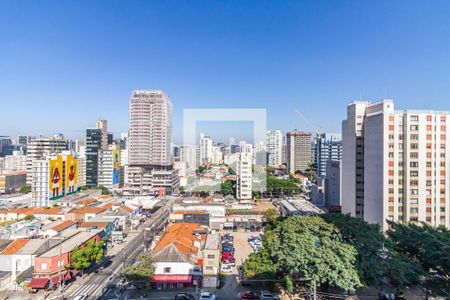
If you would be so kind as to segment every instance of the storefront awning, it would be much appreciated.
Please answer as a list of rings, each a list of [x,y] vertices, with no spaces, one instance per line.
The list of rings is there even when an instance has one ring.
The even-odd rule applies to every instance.
[[[46,287],[49,280],[48,278],[32,278],[32,279],[28,285],[29,287],[37,289],[42,289]]]
[[[154,283],[191,283],[192,281],[192,275],[180,275],[162,274],[158,274],[153,276],[152,281]]]

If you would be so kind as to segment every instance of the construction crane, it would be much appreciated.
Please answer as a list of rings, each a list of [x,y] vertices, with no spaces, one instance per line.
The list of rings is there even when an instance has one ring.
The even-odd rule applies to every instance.
[[[297,109],[295,109],[295,111],[305,122],[306,123],[314,130],[317,137],[318,137],[324,132],[323,127],[319,126],[318,126],[313,123],[303,114]]]

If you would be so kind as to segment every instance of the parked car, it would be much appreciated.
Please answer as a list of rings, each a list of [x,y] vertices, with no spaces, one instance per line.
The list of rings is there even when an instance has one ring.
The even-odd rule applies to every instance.
[[[243,299],[259,299],[259,297],[257,293],[255,292],[249,291],[246,291],[242,292],[240,296],[242,300]]]
[[[279,298],[276,294],[266,290],[262,290],[260,294],[260,300],[279,300]]]
[[[214,300],[216,299],[215,295],[208,292],[202,292],[199,298],[197,299],[200,300]]]
[[[180,292],[181,293],[177,293],[175,297],[175,300],[195,300],[195,296],[192,295],[192,294]]]
[[[233,268],[228,264],[224,264],[224,262],[221,266],[221,272],[225,273],[229,273],[232,272]]]

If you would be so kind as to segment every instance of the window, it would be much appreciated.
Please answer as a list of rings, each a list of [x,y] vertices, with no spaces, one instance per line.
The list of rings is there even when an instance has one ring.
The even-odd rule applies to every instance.
[[[207,258],[210,259],[215,259],[215,255],[213,254],[208,254]]]
[[[410,128],[411,131],[418,131],[419,130],[419,126],[417,125],[411,125]]]
[[[165,267],[163,270],[164,273],[171,273],[171,267]]]
[[[41,265],[41,269],[43,270],[47,270],[47,264],[46,263],[42,263]]]
[[[419,119],[418,115],[411,115],[410,117],[410,121],[415,122],[417,122]]]
[[[410,162],[410,167],[418,167],[418,162]]]
[[[213,269],[213,267],[211,266],[206,266],[206,270],[212,271]]]

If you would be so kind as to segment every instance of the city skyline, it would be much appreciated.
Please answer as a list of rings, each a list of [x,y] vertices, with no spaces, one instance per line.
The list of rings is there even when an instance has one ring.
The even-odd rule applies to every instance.
[[[2,69],[0,76],[0,97],[2,103],[8,103],[0,120],[1,134],[15,136],[20,134],[45,135],[62,132],[69,138],[81,138],[94,119],[110,120],[110,130],[115,133],[125,132],[128,127],[127,101],[134,89],[163,89],[174,103],[174,142],[181,140],[181,117],[183,108],[266,108],[268,112],[268,128],[289,131],[296,129],[312,131],[295,113],[296,108],[328,132],[338,132],[349,101],[360,99],[375,101],[390,97],[402,108],[447,110],[448,78],[444,76],[450,65],[447,55],[450,43],[445,37],[449,35],[448,6],[439,1],[432,6],[418,2],[369,2],[320,3],[316,4],[289,2],[280,4],[263,3],[240,5],[229,3],[192,4],[159,2],[127,4],[96,2],[91,5],[82,2],[76,7],[64,2],[53,5],[5,2],[0,5],[0,23],[4,40],[0,53]]]

